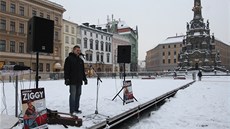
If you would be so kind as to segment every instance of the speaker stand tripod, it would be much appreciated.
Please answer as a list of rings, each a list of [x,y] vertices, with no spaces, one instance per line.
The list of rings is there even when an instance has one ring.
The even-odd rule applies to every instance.
[[[119,95],[121,91],[126,87],[123,85],[119,92],[116,94],[112,100],[112,101],[118,96],[123,102],[123,106],[125,104],[125,100]],[[126,72],[125,67],[125,62],[123,65],[124,69],[123,72],[124,78],[123,83],[124,85],[126,75],[125,70]],[[137,102],[137,100],[133,95],[133,97]]]
[[[89,119],[95,119],[96,117],[99,118],[103,119],[104,118],[108,118],[110,117],[103,114],[100,114],[98,111],[98,103],[99,89],[99,83],[102,83],[102,81],[98,74],[96,72],[94,68],[90,65],[90,67],[94,72],[97,78],[97,84],[96,99],[96,106],[95,113],[93,114],[91,114],[83,117],[86,117],[86,120],[88,118]]]

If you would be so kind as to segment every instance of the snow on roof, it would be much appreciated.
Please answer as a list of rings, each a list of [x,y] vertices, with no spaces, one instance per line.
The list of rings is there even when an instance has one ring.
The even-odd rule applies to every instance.
[[[160,44],[164,44],[177,43],[183,42],[183,39],[186,37],[184,35],[180,36],[168,37],[167,39],[160,43]]]
[[[126,21],[119,21],[118,24],[118,29],[126,28],[130,28],[129,27],[125,22]]]

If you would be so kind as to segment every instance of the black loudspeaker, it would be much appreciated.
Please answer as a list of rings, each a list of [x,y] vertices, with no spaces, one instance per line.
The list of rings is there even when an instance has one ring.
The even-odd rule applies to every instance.
[[[54,21],[39,17],[35,16],[33,16],[28,22],[27,47],[27,52],[29,52],[30,54],[31,51],[36,52],[53,53],[53,49],[54,27]]]
[[[118,57],[117,62],[120,63],[130,63],[131,61],[131,45],[119,45],[118,48],[118,52],[117,56],[118,54],[117,59]]]

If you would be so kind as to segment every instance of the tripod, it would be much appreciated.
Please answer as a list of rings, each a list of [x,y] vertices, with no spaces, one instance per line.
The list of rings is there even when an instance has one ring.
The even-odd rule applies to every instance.
[[[91,64],[90,67],[93,71],[95,74],[97,78],[97,84],[96,99],[96,106],[95,113],[93,114],[91,114],[87,116],[84,117],[94,119],[98,116],[102,116],[99,118],[103,117],[106,118],[110,117],[99,113],[98,110],[98,101],[99,91],[99,87],[100,81],[102,84],[102,81],[100,77],[96,72],[94,68],[93,68]]]
[[[126,87],[123,85],[119,92],[116,94],[112,100],[113,101],[118,95],[119,97],[123,102],[123,106],[125,104],[125,100],[119,95],[121,91]],[[123,73],[124,75],[124,79],[123,83],[124,85],[126,75],[125,72],[126,71],[125,68],[125,62],[123,65],[124,69]],[[134,96],[133,98],[137,101],[137,100]]]

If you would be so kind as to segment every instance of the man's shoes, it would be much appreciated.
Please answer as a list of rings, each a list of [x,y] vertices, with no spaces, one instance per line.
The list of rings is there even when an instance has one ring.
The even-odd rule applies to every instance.
[[[76,112],[77,114],[81,114],[83,112],[81,110],[77,110]]]

